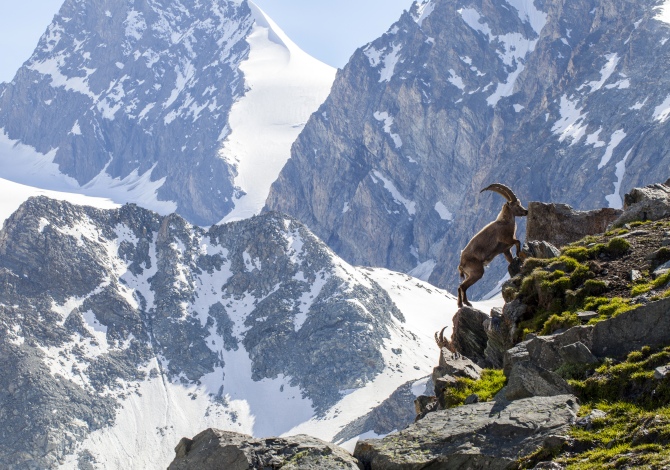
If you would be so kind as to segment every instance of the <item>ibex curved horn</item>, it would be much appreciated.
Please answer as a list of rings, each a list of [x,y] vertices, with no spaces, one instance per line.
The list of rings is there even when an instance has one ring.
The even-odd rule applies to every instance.
[[[514,202],[518,200],[518,199],[512,190],[506,186],[502,184],[498,183],[493,183],[480,191],[480,193],[489,190],[500,194],[504,197],[510,202]]]

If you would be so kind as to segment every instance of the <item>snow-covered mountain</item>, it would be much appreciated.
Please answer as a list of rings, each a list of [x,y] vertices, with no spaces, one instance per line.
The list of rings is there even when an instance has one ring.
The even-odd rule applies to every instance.
[[[176,211],[194,223],[208,225],[222,220],[249,217],[261,210],[270,185],[289,156],[290,147],[310,115],[326,97],[336,71],[305,54],[252,2],[245,0],[207,0],[194,2],[142,0],[66,0],[31,56],[10,83],[0,84],[0,177],[25,185],[110,198],[119,203],[134,202],[165,214]]]
[[[431,335],[450,321],[456,309],[454,297],[417,279],[380,269],[355,268],[344,262],[296,220],[274,212],[204,230],[190,225],[178,215],[162,216],[131,204],[107,211],[40,197],[27,200],[6,222],[0,234],[0,420],[0,468],[165,468],[173,457],[173,448],[180,439],[212,426],[262,436],[305,433],[351,446],[359,434],[390,433],[389,422],[399,427],[413,420],[413,396],[423,393],[438,352]],[[383,403],[397,388],[390,407]]]
[[[329,98],[312,117],[292,148],[292,155],[271,190],[266,207],[296,216],[348,262],[413,273],[439,286],[454,289],[459,281],[456,268],[460,251],[475,232],[495,218],[504,200],[495,194],[478,192],[492,182],[507,183],[525,204],[530,200],[564,202],[580,209],[621,206],[625,191],[669,177],[670,157],[666,138],[670,130],[670,3],[666,0],[419,0],[381,37],[358,50],[337,77]],[[502,277],[504,260],[500,260],[472,290],[484,294]]]

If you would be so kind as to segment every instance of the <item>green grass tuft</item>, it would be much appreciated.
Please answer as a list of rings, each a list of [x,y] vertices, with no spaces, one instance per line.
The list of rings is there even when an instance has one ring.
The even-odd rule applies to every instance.
[[[559,315],[555,314],[550,316],[544,324],[540,333],[540,335],[547,335],[551,334],[560,329],[566,329],[581,324],[575,312],[565,312]]]
[[[484,369],[479,380],[473,380],[465,378],[458,378],[455,384],[449,387],[445,390],[445,399],[446,407],[449,408],[462,405],[467,397],[473,394],[477,395],[480,402],[489,401],[502,389],[506,382],[506,378],[502,370],[492,369]]]

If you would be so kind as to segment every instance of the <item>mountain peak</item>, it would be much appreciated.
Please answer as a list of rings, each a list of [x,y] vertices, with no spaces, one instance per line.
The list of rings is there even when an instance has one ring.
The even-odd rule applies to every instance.
[[[326,95],[335,71],[301,52],[261,10],[246,1],[209,0],[204,2],[163,4],[148,0],[110,4],[93,0],[67,0],[46,31],[33,54],[0,95],[0,129],[8,145],[0,147],[0,158],[8,169],[0,175],[27,185],[37,180],[45,189],[62,189],[109,197],[118,202],[136,202],[165,213],[175,210],[193,222],[208,225],[219,221],[238,205],[238,198],[255,198],[249,216],[260,211],[271,181],[255,186],[247,181],[247,166],[268,160],[268,171],[277,173],[289,155],[290,143]],[[17,143],[34,150],[31,155],[18,155],[14,149]],[[257,119],[258,109],[267,109],[271,118]],[[32,170],[13,171],[18,165]],[[253,111],[254,120],[242,119]],[[276,99],[276,95],[285,96],[285,102]]]

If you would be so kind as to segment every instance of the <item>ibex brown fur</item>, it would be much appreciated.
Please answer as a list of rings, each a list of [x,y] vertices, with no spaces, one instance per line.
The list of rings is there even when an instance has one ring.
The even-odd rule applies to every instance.
[[[512,190],[502,184],[494,183],[485,188],[481,192],[489,190],[499,193],[508,200],[503,206],[496,220],[488,224],[473,237],[461,253],[460,262],[458,269],[463,280],[458,289],[458,305],[459,309],[464,304],[471,306],[466,294],[467,289],[479,280],[484,275],[484,267],[488,264],[498,255],[502,253],[510,264],[513,260],[511,249],[515,244],[518,258],[521,246],[520,242],[515,235],[516,229],[515,216],[525,216],[529,213],[522,205]]]

